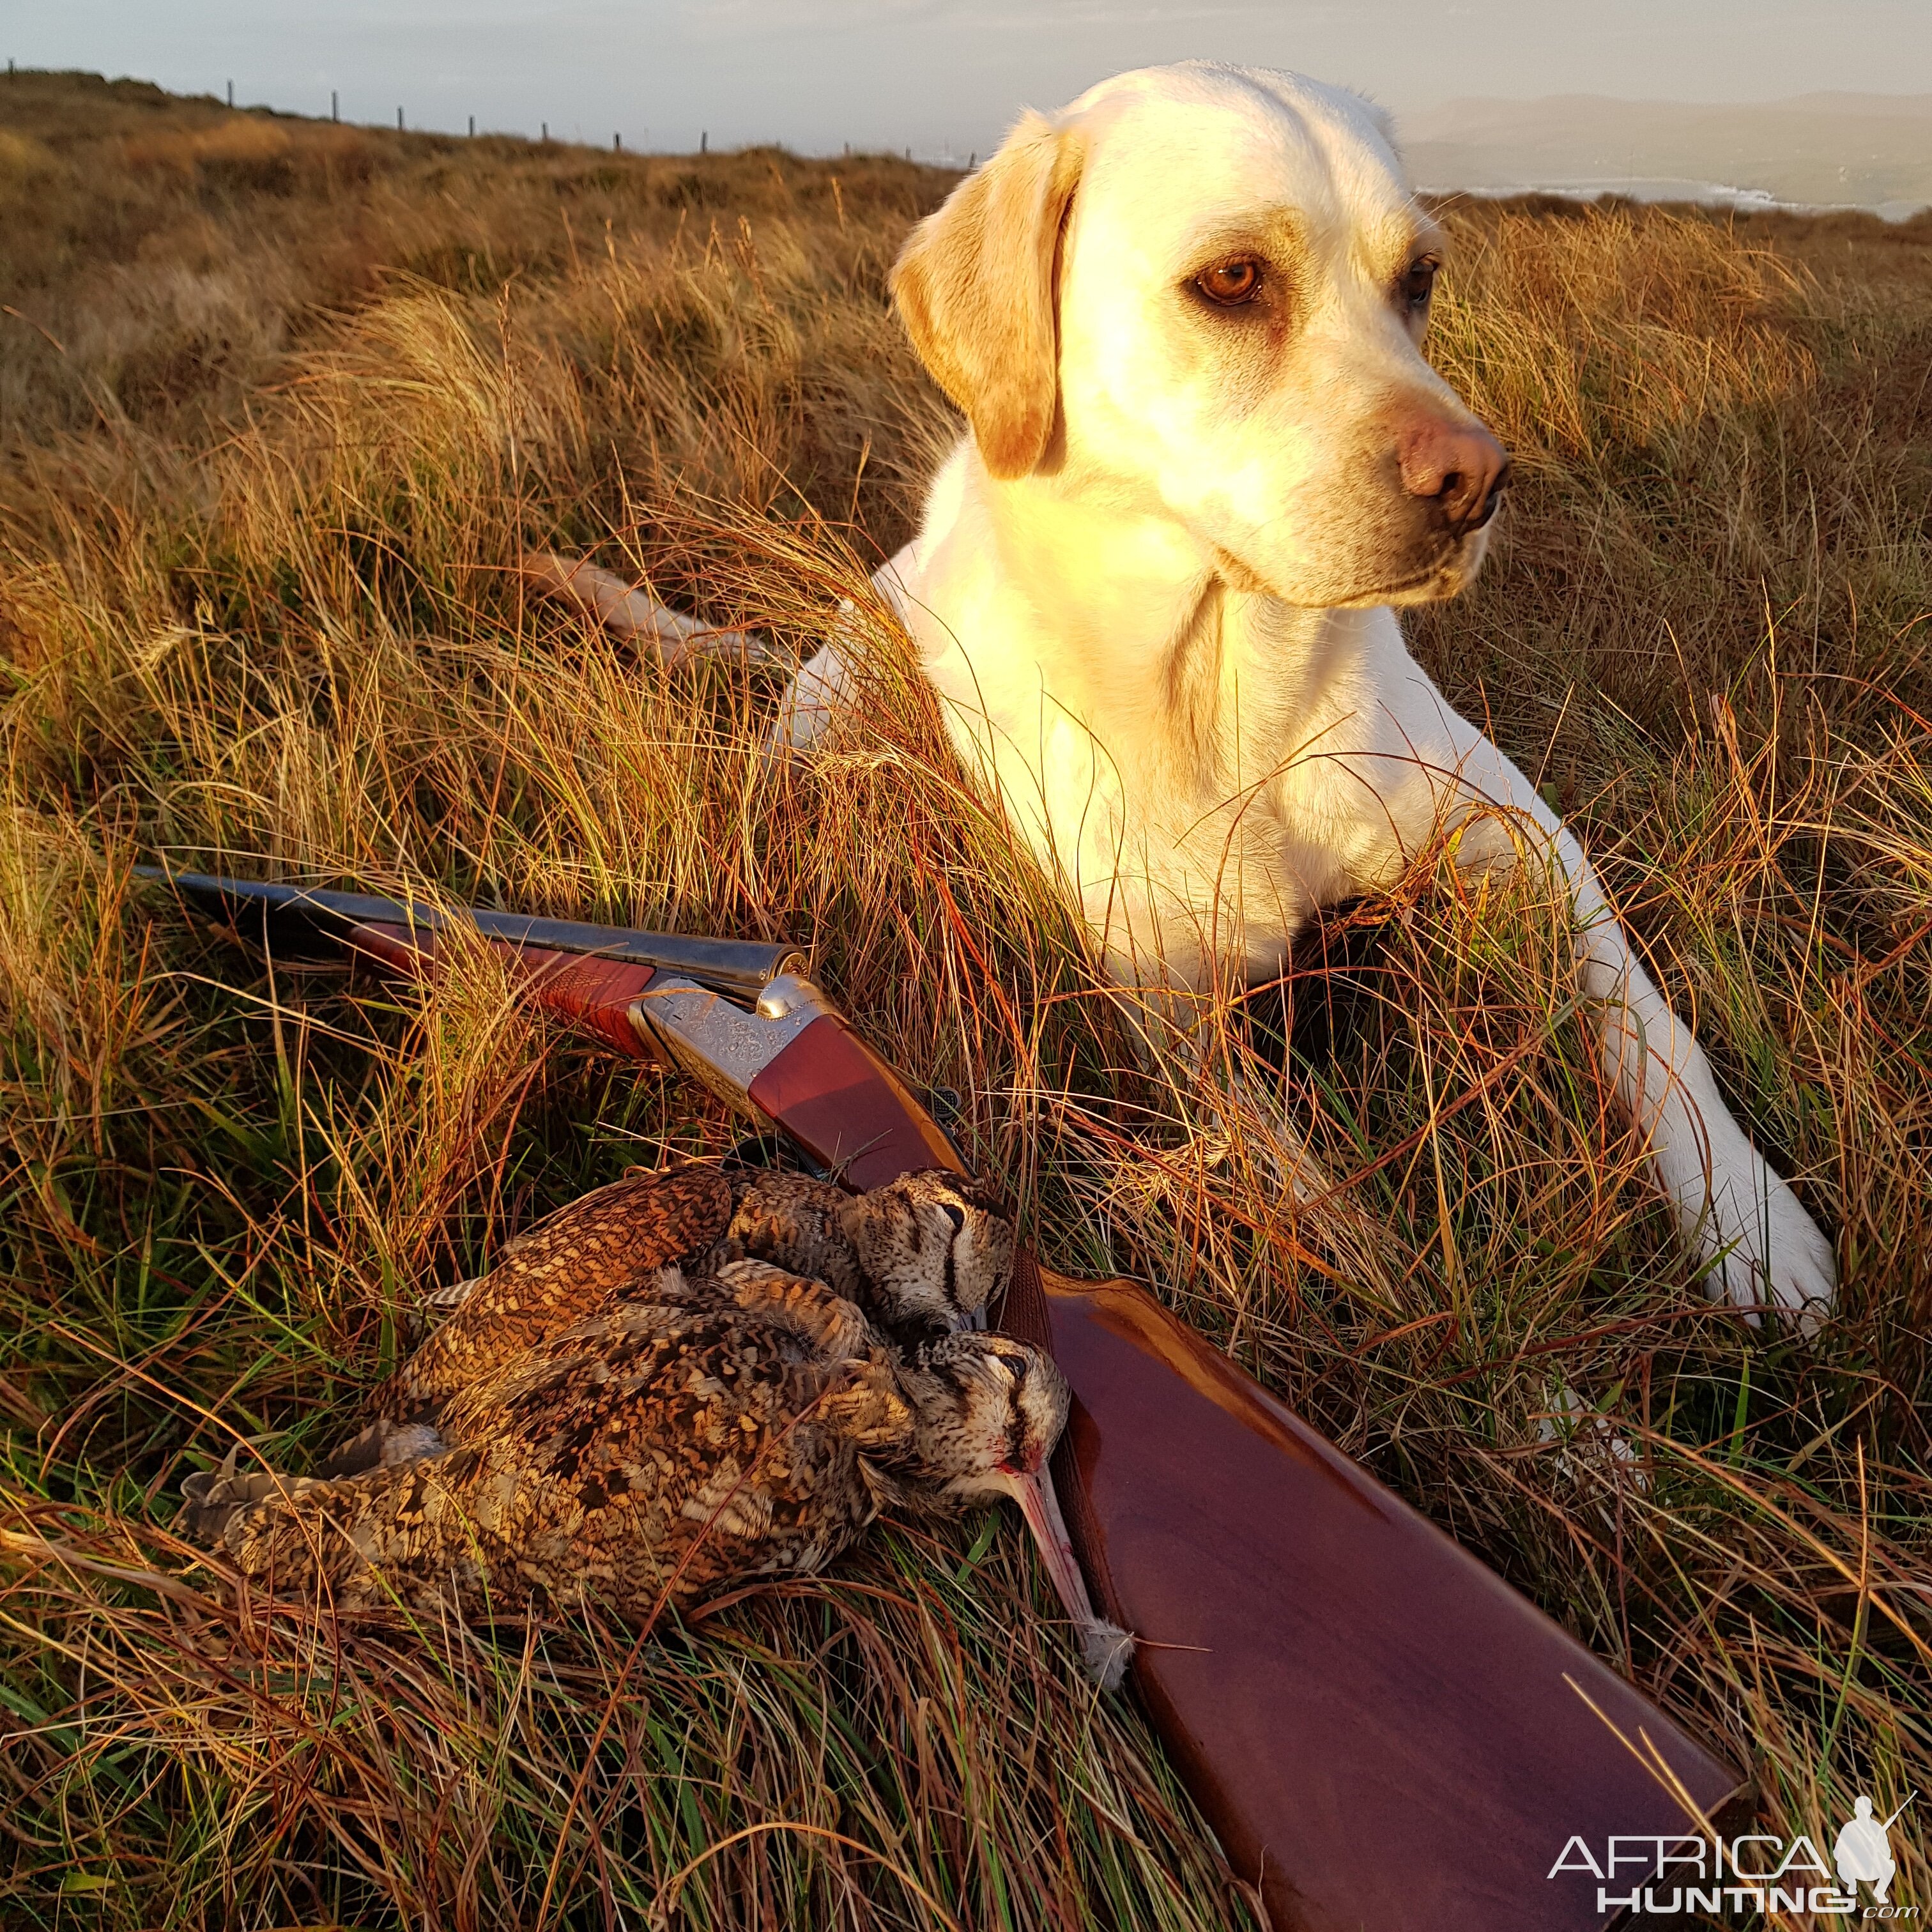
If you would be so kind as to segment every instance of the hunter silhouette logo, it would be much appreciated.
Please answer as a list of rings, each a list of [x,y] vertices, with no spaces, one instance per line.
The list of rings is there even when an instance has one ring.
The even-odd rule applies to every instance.
[[[1918,1922],[1918,1907],[1894,1901],[1889,1894],[1898,1868],[1888,1834],[1916,1796],[1913,1792],[1887,1818],[1874,1817],[1873,1800],[1862,1794],[1832,1845],[1838,1884],[1812,1838],[1803,1834],[1791,1839],[1748,1833],[1729,1838],[1694,1834],[1612,1836],[1600,1850],[1580,1837],[1570,1838],[1547,1876],[1552,1880],[1565,1873],[1589,1874],[1598,1880],[1595,1900],[1600,1913],[1622,1910],[1632,1917],[1700,1911],[1711,1915],[1789,1913],[1882,1921]],[[1861,1906],[1860,1887],[1869,1887],[1872,1902]]]
[[[1890,1848],[1888,1834],[1890,1828],[1916,1796],[1915,1792],[1882,1822],[1873,1818],[1873,1800],[1862,1793],[1856,1799],[1854,1817],[1844,1824],[1834,1844],[1834,1859],[1844,1891],[1856,1895],[1861,1882],[1870,1886],[1876,1904],[1889,1904],[1888,1892],[1898,1868]]]

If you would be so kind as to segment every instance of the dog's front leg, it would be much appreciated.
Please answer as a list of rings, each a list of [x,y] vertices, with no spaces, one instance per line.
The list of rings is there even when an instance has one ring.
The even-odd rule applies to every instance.
[[[630,584],[598,566],[546,552],[529,552],[519,562],[519,574],[530,590],[570,605],[614,636],[640,645],[668,670],[705,657],[755,664],[784,663],[768,638],[744,628],[714,626],[664,605],[640,584]]]
[[[841,712],[851,707],[856,695],[853,666],[865,653],[868,615],[850,598],[842,602],[834,616],[827,641],[795,674],[782,696],[764,745],[765,759],[769,764],[807,754],[826,736]],[[910,587],[918,581],[915,547],[908,544],[872,575],[872,586],[880,605],[910,632]]]
[[[1362,884],[1388,884],[1439,830],[1454,832],[1458,867],[1478,872],[1513,866],[1532,852],[1558,866],[1576,910],[1578,961],[1585,995],[1598,1005],[1601,1058],[1617,1093],[1647,1138],[1652,1166],[1693,1252],[1709,1263],[1708,1291],[1748,1308],[1772,1304],[1792,1311],[1808,1327],[1831,1305],[1836,1281],[1832,1248],[1784,1180],[1754,1150],[1726,1106],[1703,1050],[1642,968],[1580,844],[1518,768],[1482,733],[1453,710],[1404,652],[1378,683],[1376,721],[1357,713],[1343,735],[1366,727],[1373,746],[1336,759],[1361,787],[1366,844],[1375,848],[1379,826],[1390,848],[1363,869]]]
[[[810,752],[826,734],[849,700],[852,682],[850,672],[836,640],[826,644],[798,670],[786,688],[767,735],[764,750],[767,763]]]

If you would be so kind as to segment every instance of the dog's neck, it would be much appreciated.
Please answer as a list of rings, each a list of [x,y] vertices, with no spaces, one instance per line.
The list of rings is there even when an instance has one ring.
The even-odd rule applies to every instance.
[[[1274,596],[1166,512],[1131,502],[1102,484],[1062,474],[1004,481],[978,478],[1005,577],[1029,606],[1030,629],[1052,697],[1112,742],[1145,741],[1150,730],[1166,763],[1193,768],[1204,780],[1231,764],[1250,772],[1281,755],[1322,682],[1346,654],[1366,613],[1295,607]]]

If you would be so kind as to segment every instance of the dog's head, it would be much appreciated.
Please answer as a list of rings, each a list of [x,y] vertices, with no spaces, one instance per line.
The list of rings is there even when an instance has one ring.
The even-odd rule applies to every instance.
[[[893,292],[930,372],[969,416],[986,468],[1002,479],[1037,475],[1122,510],[1178,519],[1234,584],[1313,608],[1416,602],[1454,594],[1478,568],[1508,467],[1504,452],[1421,356],[1442,237],[1412,197],[1379,112],[1358,96],[1281,73],[1192,64],[1128,74],[1100,85],[1052,122],[1034,115],[911,236],[895,270]]]

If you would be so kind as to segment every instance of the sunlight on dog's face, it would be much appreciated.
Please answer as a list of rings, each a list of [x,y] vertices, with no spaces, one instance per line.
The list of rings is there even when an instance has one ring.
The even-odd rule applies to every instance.
[[[970,416],[988,471],[1126,514],[1158,518],[1234,585],[1314,608],[1411,602],[1454,594],[1479,568],[1508,467],[1502,451],[1420,354],[1442,237],[1408,189],[1378,111],[1358,96],[1283,74],[1192,64],[1127,74],[1102,84],[1051,122],[1032,116],[912,238],[894,275],[900,307],[927,365]]]
[[[1489,439],[1420,352],[1442,237],[1410,196],[1373,110],[1355,96],[1280,76],[1173,70],[1109,84],[1072,111],[1085,151],[1063,246],[1060,289],[1060,460],[1070,482],[1151,494],[1222,560],[1231,581],[1311,607],[1410,602],[1453,594],[1474,574],[1487,544],[1494,488],[1458,518],[1404,479],[1404,452],[1421,440],[1449,436],[1477,463]]]

